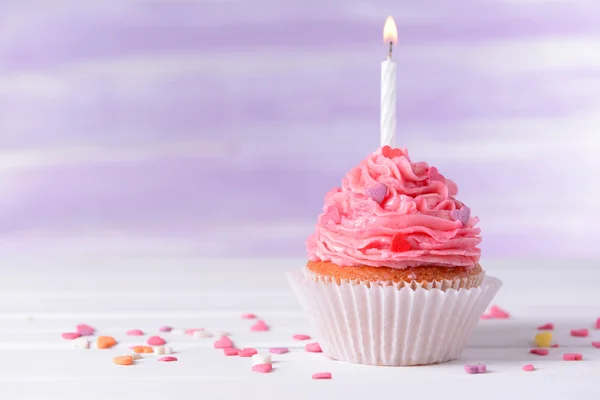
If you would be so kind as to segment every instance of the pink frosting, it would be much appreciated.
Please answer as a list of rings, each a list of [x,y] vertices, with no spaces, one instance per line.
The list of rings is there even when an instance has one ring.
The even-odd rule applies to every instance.
[[[346,175],[342,182],[342,188],[335,188],[326,195],[323,213],[319,216],[315,233],[307,240],[307,252],[311,261],[330,261],[340,266],[362,265],[391,267],[399,269],[421,265],[456,266],[474,267],[480,259],[480,229],[475,227],[479,220],[475,217],[470,217],[462,222],[455,216],[464,204],[454,198],[457,193],[457,186],[425,162],[411,162],[406,149],[391,149],[386,146],[370,155]],[[392,251],[392,239],[399,234],[411,245],[408,251]],[[380,205],[374,198],[373,190],[380,182],[386,186],[387,192]]]

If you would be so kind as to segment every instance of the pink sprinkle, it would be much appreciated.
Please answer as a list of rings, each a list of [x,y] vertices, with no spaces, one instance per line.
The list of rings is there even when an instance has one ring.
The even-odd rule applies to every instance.
[[[510,317],[510,314],[506,311],[499,307],[500,306],[493,305],[490,309],[489,314],[494,318],[501,319],[505,319]]]
[[[128,333],[125,333],[129,336],[143,336],[144,334],[145,333],[141,330],[137,329],[133,329],[126,332]]]
[[[600,342],[598,341],[594,341],[596,342],[592,342],[592,346],[596,348],[600,348]]]
[[[312,342],[314,343],[310,343],[305,346],[305,350],[308,352],[320,353],[322,350],[318,342]]]
[[[545,324],[537,327],[539,328],[536,329],[541,330],[552,330],[554,329],[554,325],[551,323],[547,323]]]
[[[279,347],[277,348],[270,348],[269,351],[270,353],[275,354],[284,354],[289,352],[289,349],[284,347]]]
[[[188,335],[193,336],[194,332],[201,331],[205,330],[203,329],[205,328],[189,328],[185,330],[185,334]]]
[[[532,364],[527,364],[522,367],[523,371],[525,371],[529,372],[534,370],[534,365]]]
[[[483,320],[492,319],[493,317],[493,316],[489,314],[484,314],[480,316],[480,319],[485,319]]]
[[[320,372],[312,375],[312,379],[332,379],[332,374],[329,372]]]
[[[162,362],[169,362],[178,361],[178,359],[176,357],[172,356],[166,356],[158,359],[157,361]]]
[[[563,354],[563,360],[570,361],[577,361],[582,360],[582,355],[579,353],[567,353]]]
[[[233,348],[224,348],[224,355],[227,356],[237,356],[239,352],[239,349]]]
[[[464,368],[466,373],[471,374],[476,374],[480,373],[477,365],[465,365]]]
[[[173,328],[169,326],[161,326],[159,329],[160,332],[168,332],[172,331]]]
[[[86,324],[81,323],[83,324],[78,324],[76,327],[77,332],[82,336],[90,336],[94,334],[96,329]]]
[[[559,344],[553,344],[549,347],[554,348],[558,348],[559,346]]]
[[[252,348],[246,348],[242,350],[237,354],[241,357],[250,357],[258,353],[256,349]]]
[[[269,329],[269,328],[263,320],[258,320],[255,324],[250,327],[250,330],[255,332],[262,331],[268,331]]]
[[[595,327],[596,329],[600,329],[600,318],[598,318],[596,322]]]
[[[62,333],[61,336],[65,339],[69,340],[73,340],[80,337],[81,336],[79,333],[75,332],[69,332],[65,333]]]
[[[544,348],[533,348],[535,349],[531,349],[530,352],[532,354],[540,355],[541,356],[545,356],[549,354],[549,350]]]
[[[272,364],[268,363],[263,363],[265,364],[260,364],[252,366],[252,371],[256,372],[265,373],[270,373],[272,370]]]
[[[588,329],[574,329],[576,330],[571,330],[571,336],[578,337],[587,337],[589,333]]]
[[[311,339],[312,338],[308,335],[302,334],[297,334],[293,335],[293,340],[302,341]]]
[[[258,317],[254,314],[250,313],[245,313],[247,314],[242,314],[241,318],[244,319],[255,319]]]
[[[147,344],[151,346],[161,346],[167,343],[164,339],[158,336],[153,336],[147,339]]]
[[[229,337],[225,336],[223,336],[218,340],[214,342],[214,348],[219,349],[232,348],[234,347],[233,343]]]

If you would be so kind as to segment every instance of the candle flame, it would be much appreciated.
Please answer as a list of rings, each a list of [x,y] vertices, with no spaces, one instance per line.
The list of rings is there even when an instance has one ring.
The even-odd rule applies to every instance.
[[[391,16],[388,16],[385,22],[383,33],[383,37],[384,43],[397,43],[398,37],[396,24],[394,20]]]

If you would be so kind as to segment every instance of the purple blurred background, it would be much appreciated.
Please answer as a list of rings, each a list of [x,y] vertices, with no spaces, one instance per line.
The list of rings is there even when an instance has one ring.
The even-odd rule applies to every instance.
[[[339,183],[344,173],[379,145],[379,66],[387,51],[380,38],[386,15],[395,16],[401,41],[394,54],[398,67],[398,144],[409,148],[413,160],[426,160],[459,184],[459,196],[482,219],[484,257],[600,257],[597,205],[600,192],[600,3],[595,0],[544,1],[538,0],[377,1],[341,0],[190,0],[20,1],[0,0],[0,247],[4,253],[107,252],[220,256],[304,255],[304,240],[313,228],[325,192]]]

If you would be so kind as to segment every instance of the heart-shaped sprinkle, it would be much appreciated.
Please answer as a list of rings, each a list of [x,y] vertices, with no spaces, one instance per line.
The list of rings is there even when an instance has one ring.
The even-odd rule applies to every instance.
[[[100,349],[106,349],[111,348],[117,344],[117,341],[111,336],[99,336],[97,340],[97,348]]]
[[[554,329],[554,325],[552,323],[548,323],[537,327],[538,330],[552,330]]]
[[[218,340],[214,342],[214,348],[218,349],[233,348],[234,346],[233,342],[227,336],[223,336]]]
[[[308,352],[320,353],[322,350],[318,342],[313,342],[315,343],[310,343],[305,346],[305,350]]]
[[[593,343],[592,341],[592,346],[596,348],[600,348],[600,341],[594,341]]]
[[[470,216],[470,209],[466,206],[464,206],[457,210],[456,209],[451,211],[451,215],[452,219],[456,221],[460,221],[463,226],[466,226],[469,220]]]
[[[530,350],[530,353],[533,354],[541,356],[545,356],[549,354],[549,350],[545,348],[535,348]]]
[[[266,373],[270,373],[272,370],[272,364],[270,363],[266,363],[262,364],[252,365],[252,371],[255,372]]]
[[[163,362],[171,362],[178,361],[178,359],[176,357],[172,356],[167,356],[165,357],[160,358],[156,361]]]
[[[404,235],[398,233],[393,236],[390,246],[391,251],[396,252],[404,252],[408,251],[412,248]]]
[[[113,362],[118,365],[132,365],[133,363],[133,357],[129,355],[124,355],[126,356],[121,356],[115,357],[113,358]]]
[[[79,338],[81,335],[79,333],[75,332],[65,332],[67,333],[62,333],[61,336],[65,339],[69,340],[73,340]]]
[[[226,356],[237,356],[240,350],[235,348],[225,348],[226,349],[223,349],[225,357]]]
[[[89,336],[94,334],[96,329],[86,324],[78,324],[76,327],[77,332],[82,336]]]
[[[527,364],[522,367],[523,371],[529,372],[534,370],[534,365],[532,364]]]
[[[269,329],[269,328],[263,320],[258,320],[255,324],[250,327],[250,330],[254,332],[263,331],[268,331]]]
[[[332,379],[332,374],[329,372],[320,372],[312,375],[312,379]]]
[[[445,182],[446,180],[446,178],[440,173],[439,172],[437,168],[432,166],[429,170],[429,177],[431,181],[436,181]]]
[[[387,194],[387,186],[382,183],[378,183],[378,184],[368,189],[367,190],[367,194],[376,202],[380,204],[382,203],[384,199]]]
[[[270,348],[269,351],[270,353],[275,354],[284,354],[289,352],[289,349],[284,347],[278,347],[276,348]]]
[[[242,314],[241,318],[244,319],[256,319],[256,315],[251,313],[244,313],[246,314]]]
[[[294,335],[293,336],[293,340],[301,341],[305,340],[309,340],[312,338],[308,335],[302,334],[296,334]]]
[[[590,334],[589,333],[588,329],[574,329],[570,331],[571,335],[571,336],[578,337],[586,337]]]
[[[168,326],[161,326],[159,329],[160,332],[170,332],[174,329],[172,327]]]
[[[383,147],[382,148],[382,155],[383,155],[388,158],[392,159],[396,157],[403,156],[404,154],[402,150],[397,148],[392,148],[389,146],[385,146]]]
[[[138,329],[133,329],[128,331],[125,333],[129,336],[143,336],[144,334],[144,332],[142,330]]]
[[[258,353],[256,349],[252,348],[244,348],[243,350],[239,351],[238,355],[241,357],[251,357],[256,354]]]
[[[148,337],[147,343],[148,345],[153,346],[161,346],[167,343],[166,340],[158,336],[153,336],[149,338]]]
[[[492,305],[489,310],[489,314],[494,318],[499,319],[506,319],[510,317],[510,315],[507,311],[496,305]]]

